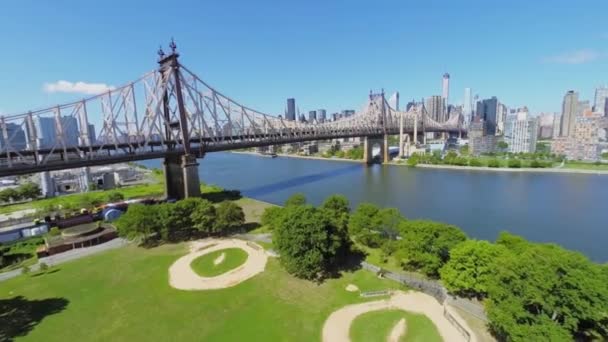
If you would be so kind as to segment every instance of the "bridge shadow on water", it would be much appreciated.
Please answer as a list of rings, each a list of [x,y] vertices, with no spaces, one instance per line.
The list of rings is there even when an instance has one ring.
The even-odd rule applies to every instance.
[[[320,181],[321,180],[335,177],[360,170],[363,165],[358,164],[340,168],[308,175],[301,176],[278,182],[244,190],[242,192],[244,196],[251,197],[262,196],[283,190],[295,187]]]
[[[7,299],[0,299],[0,341],[12,341],[18,337],[25,336],[38,324],[47,316],[61,312],[66,308],[69,302],[64,298],[50,298],[37,300],[37,299],[30,300],[22,296],[18,296]]]

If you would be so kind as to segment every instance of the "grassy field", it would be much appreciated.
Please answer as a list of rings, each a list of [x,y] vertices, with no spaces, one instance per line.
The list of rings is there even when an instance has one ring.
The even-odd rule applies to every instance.
[[[405,317],[406,323],[406,334],[399,340],[405,342],[441,342],[442,339],[433,323],[425,316],[420,314],[416,314],[400,310],[382,310],[362,314],[355,319],[352,324],[349,332],[352,342],[385,341],[389,335],[392,329],[399,320]]]
[[[38,276],[22,276],[0,283],[0,340],[7,340],[16,335],[20,341],[149,341],[152,336],[154,341],[318,341],[324,321],[331,312],[345,305],[363,301],[358,294],[345,291],[347,284],[356,284],[363,292],[397,287],[395,283],[376,278],[371,272],[361,270],[344,274],[338,279],[331,279],[321,284],[296,279],[284,272],[275,259],[270,258],[265,272],[232,288],[212,291],[178,291],[168,285],[168,267],[187,251],[185,243],[148,249],[131,246],[88,257],[62,265],[46,274]]]
[[[241,265],[247,260],[248,254],[242,248],[228,248],[209,253],[201,256],[193,260],[191,264],[192,269],[199,275],[205,277],[212,277],[217,276],[236,268]],[[224,253],[224,260],[220,263],[216,265],[214,261],[222,255]]]
[[[573,162],[566,162],[562,168],[571,169],[589,170],[608,171],[608,163],[596,165],[595,163],[575,162],[571,161]]]

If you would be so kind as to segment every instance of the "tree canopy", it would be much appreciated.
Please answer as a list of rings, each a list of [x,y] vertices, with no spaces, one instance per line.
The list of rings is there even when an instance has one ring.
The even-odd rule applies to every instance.
[[[440,268],[449,260],[449,253],[452,248],[462,241],[466,240],[466,235],[458,228],[454,226],[437,222],[422,220],[403,220],[399,225],[399,231],[402,239],[399,242],[399,248],[395,254],[406,269],[414,270],[418,270],[431,277],[438,277]]]
[[[345,230],[341,230],[334,225],[326,210],[318,209],[308,205],[287,206],[274,232],[273,241],[281,256],[279,260],[288,272],[300,278],[318,280],[323,278],[343,261],[350,248],[349,238]]]
[[[304,194],[300,193],[296,193],[287,199],[285,203],[285,207],[292,206],[301,206],[306,204],[307,202]]]

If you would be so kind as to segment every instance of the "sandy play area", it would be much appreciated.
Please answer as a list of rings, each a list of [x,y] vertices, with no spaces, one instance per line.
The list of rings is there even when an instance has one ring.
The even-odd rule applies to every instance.
[[[234,286],[264,271],[268,257],[262,247],[251,242],[235,239],[204,239],[206,240],[197,241],[190,243],[190,253],[180,258],[172,264],[169,270],[169,282],[172,287],[183,290],[203,290],[220,289]],[[239,248],[245,251],[248,255],[246,262],[234,269],[215,277],[202,277],[196,274],[192,269],[190,265],[193,260],[201,256],[216,251],[228,248]]]
[[[324,323],[322,334],[322,342],[350,342],[349,333],[352,322],[356,317],[364,313],[381,310],[399,309],[415,313],[420,313],[425,315],[433,322],[444,341],[466,341],[459,331],[451,324],[443,314],[443,306],[436,301],[433,297],[419,292],[405,292],[397,291],[390,298],[382,300],[350,305],[344,307],[332,313]],[[393,330],[391,338],[398,337],[405,332],[407,324],[406,320]],[[451,313],[469,331],[471,331],[463,320],[458,317],[452,310]],[[476,341],[475,336],[471,336],[471,341]]]

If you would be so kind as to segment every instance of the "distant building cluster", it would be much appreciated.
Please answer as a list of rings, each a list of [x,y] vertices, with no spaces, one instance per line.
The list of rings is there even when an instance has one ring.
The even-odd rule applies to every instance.
[[[27,148],[34,148],[33,143],[40,149],[49,149],[58,146],[76,146],[80,145],[79,138],[81,135],[77,119],[71,116],[64,116],[59,119],[60,125],[57,122],[58,119],[51,117],[46,117],[34,116],[33,119],[34,128],[27,125],[20,125],[13,123],[7,123],[6,128],[11,150],[23,150]],[[95,128],[93,124],[88,124],[88,133],[89,144],[93,145],[96,141],[95,136]],[[0,134],[0,149],[7,149],[8,145],[3,134]],[[60,128],[63,134],[59,131]]]

